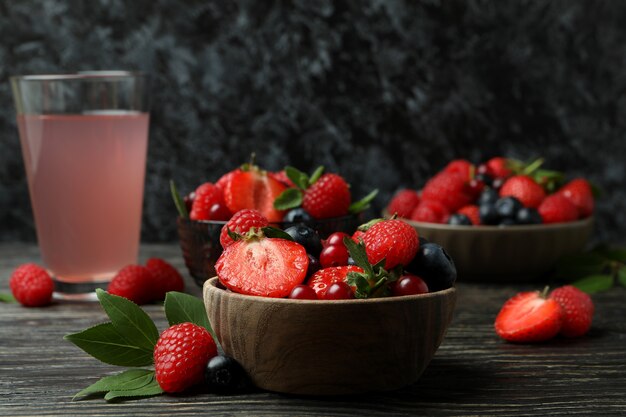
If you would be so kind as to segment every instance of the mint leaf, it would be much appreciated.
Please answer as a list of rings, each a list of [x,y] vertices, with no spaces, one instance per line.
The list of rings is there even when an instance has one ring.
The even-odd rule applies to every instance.
[[[613,285],[613,277],[610,275],[601,274],[597,275],[592,275],[574,282],[572,285],[583,291],[587,293],[595,293],[603,291],[610,289]]]
[[[318,180],[322,175],[324,171],[324,166],[318,166],[314,172],[312,173],[310,178],[308,181],[308,186],[313,185],[314,183],[318,181]]]
[[[156,380],[153,374],[151,380],[145,385],[141,387],[135,389],[129,390],[112,390],[107,393],[104,398],[105,400],[110,401],[110,400],[122,397],[142,397],[159,395],[163,393],[163,391]]]
[[[626,267],[621,267],[617,272],[617,280],[622,287],[626,287]]]
[[[289,188],[284,191],[275,199],[274,203],[274,207],[278,210],[286,210],[298,207],[302,204],[303,194],[301,190],[294,188]]]
[[[128,341],[111,323],[104,323],[89,328],[77,333],[65,335],[64,339],[71,342],[92,356],[101,361],[112,365],[121,366],[144,366],[153,364],[153,348],[148,349],[138,346],[133,343]]]
[[[120,391],[127,390],[132,390],[144,387],[154,379],[154,371],[143,369],[132,369],[110,376],[104,377],[98,381],[77,393],[73,398],[73,400],[79,397],[87,396],[92,394],[108,392],[114,390]]]
[[[101,289],[97,289],[96,293],[101,305],[111,320],[112,324],[119,333],[129,342],[135,346],[152,351],[158,339],[159,335],[157,328],[150,318],[139,306],[123,297],[112,295]]]
[[[16,303],[16,299],[13,296],[13,295],[6,293],[0,293],[0,302],[11,303]]]
[[[367,195],[360,200],[352,203],[349,207],[349,212],[353,214],[359,213],[369,208],[371,201],[375,198],[378,193],[377,188]]]
[[[285,173],[290,180],[299,188],[304,190],[304,189],[308,188],[309,184],[309,178],[307,174],[301,171],[294,167],[290,166],[285,166]]]
[[[180,216],[181,217],[186,219],[189,218],[188,212],[185,204],[183,199],[178,192],[173,180],[170,180],[170,191],[175,205]]]
[[[605,257],[593,252],[588,253],[584,253],[569,255],[562,258],[557,262],[556,273],[557,277],[565,279],[578,279],[588,276],[602,273],[609,263]]]
[[[170,326],[186,322],[190,322],[205,328],[214,336],[212,328],[209,322],[203,301],[199,298],[188,294],[173,291],[167,293],[164,302],[164,310]]]
[[[360,267],[364,270],[368,277],[374,276],[374,271],[368,259],[364,243],[355,243],[351,238],[346,236],[343,240],[344,244],[348,250],[350,255],[354,261],[356,265]]]
[[[262,231],[265,236],[269,238],[278,238],[287,240],[292,241],[294,241],[293,237],[287,233],[280,229],[268,226],[261,228]]]

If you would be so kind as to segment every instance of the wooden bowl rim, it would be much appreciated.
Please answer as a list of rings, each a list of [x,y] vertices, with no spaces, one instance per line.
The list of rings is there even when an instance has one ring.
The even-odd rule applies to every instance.
[[[247,295],[229,291],[218,287],[217,284],[219,278],[216,276],[205,281],[203,290],[222,292],[225,297],[239,298],[255,302],[277,304],[310,305],[368,305],[385,304],[397,302],[406,302],[422,300],[431,298],[448,297],[453,296],[456,292],[456,287],[451,287],[447,289],[424,294],[364,299],[336,300],[306,300],[283,298],[277,298]]]
[[[495,225],[482,225],[478,226],[460,225],[453,225],[422,222],[402,218],[402,220],[415,227],[425,229],[458,232],[501,234],[509,234],[535,232],[549,232],[572,229],[582,229],[590,226],[594,220],[594,216],[572,222],[532,225],[520,225],[503,227]]]

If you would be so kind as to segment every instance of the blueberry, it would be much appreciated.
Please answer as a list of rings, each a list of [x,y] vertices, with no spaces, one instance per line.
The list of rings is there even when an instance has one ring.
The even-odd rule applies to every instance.
[[[489,188],[488,188],[483,191],[479,197],[478,201],[478,205],[493,204],[498,200],[499,196],[497,191],[493,189]]]
[[[426,243],[420,247],[414,259],[408,267],[407,265],[407,270],[417,275],[426,281],[428,288],[432,291],[436,291],[448,288],[454,285],[457,275],[456,268],[452,259],[441,246],[434,243]]]
[[[489,175],[484,173],[479,173],[475,175],[475,179],[482,182],[483,183],[487,186],[491,186],[494,178]]]
[[[307,255],[309,259],[309,263],[307,271],[307,277],[311,276],[319,270],[321,269],[321,265],[319,259],[309,253]]]
[[[540,224],[543,222],[541,216],[536,209],[523,207],[517,213],[517,218],[516,216],[517,224],[521,225]]]
[[[472,224],[471,220],[466,215],[456,213],[458,214],[454,214],[449,217],[448,224],[453,225],[466,225],[471,226]]]
[[[313,217],[306,211],[302,208],[298,207],[291,210],[286,213],[283,219],[283,222],[290,223],[310,223],[313,221]]]
[[[510,218],[503,218],[505,219],[501,219],[501,221],[497,224],[500,226],[510,226],[515,225],[517,224],[515,220]]]
[[[249,378],[245,371],[239,363],[231,357],[218,355],[212,358],[208,363],[205,369],[205,381],[207,385],[212,392],[222,393],[226,394],[244,391],[251,386]]]
[[[356,265],[356,263],[352,257],[350,256],[349,256],[347,261],[347,265],[352,266]]]
[[[523,207],[522,203],[514,197],[504,197],[495,202],[495,208],[499,215],[501,219],[515,219],[519,210]]]
[[[499,223],[500,218],[496,209],[494,205],[490,204],[483,204],[479,206],[479,213],[481,224],[488,225],[494,225]]]
[[[317,257],[318,257],[322,249],[322,245],[321,240],[317,232],[313,229],[303,224],[298,224],[285,229],[285,232],[291,236],[294,240],[296,242],[304,246],[307,252]]]

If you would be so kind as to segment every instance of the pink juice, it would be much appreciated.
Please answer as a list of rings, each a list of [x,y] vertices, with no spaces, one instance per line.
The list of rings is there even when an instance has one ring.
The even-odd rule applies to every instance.
[[[102,112],[82,115],[20,115],[17,120],[40,249],[45,266],[61,281],[72,282],[104,281],[111,279],[121,267],[137,261],[140,232],[149,117],[148,113],[128,112]]]

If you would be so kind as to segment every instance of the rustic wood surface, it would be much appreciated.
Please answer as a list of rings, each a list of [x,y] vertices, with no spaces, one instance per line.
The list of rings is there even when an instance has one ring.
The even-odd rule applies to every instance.
[[[80,330],[107,319],[98,304],[58,303],[48,308],[26,309],[14,304],[0,304],[0,416],[139,415],[232,415],[305,416],[324,415],[347,416],[401,415],[458,416],[550,415],[611,416],[626,415],[626,290],[618,289],[595,296],[596,316],[592,330],[586,337],[575,340],[560,339],[542,345],[515,345],[504,343],[495,336],[492,327],[493,320],[500,306],[507,298],[520,290],[532,288],[525,285],[459,284],[457,309],[447,335],[430,365],[417,383],[396,391],[349,397],[327,398],[288,396],[257,390],[245,395],[222,396],[201,392],[172,396],[167,395],[118,403],[107,403],[101,399],[71,402],[73,395],[102,376],[116,372],[118,368],[100,363],[61,338],[64,334]],[[10,271],[21,263],[40,259],[34,245],[0,244],[0,291],[7,291]],[[179,248],[175,245],[143,245],[142,258],[159,255],[184,270]],[[166,324],[161,306],[152,305],[145,308],[162,331]],[[200,295],[200,289],[188,279],[189,292]]]

